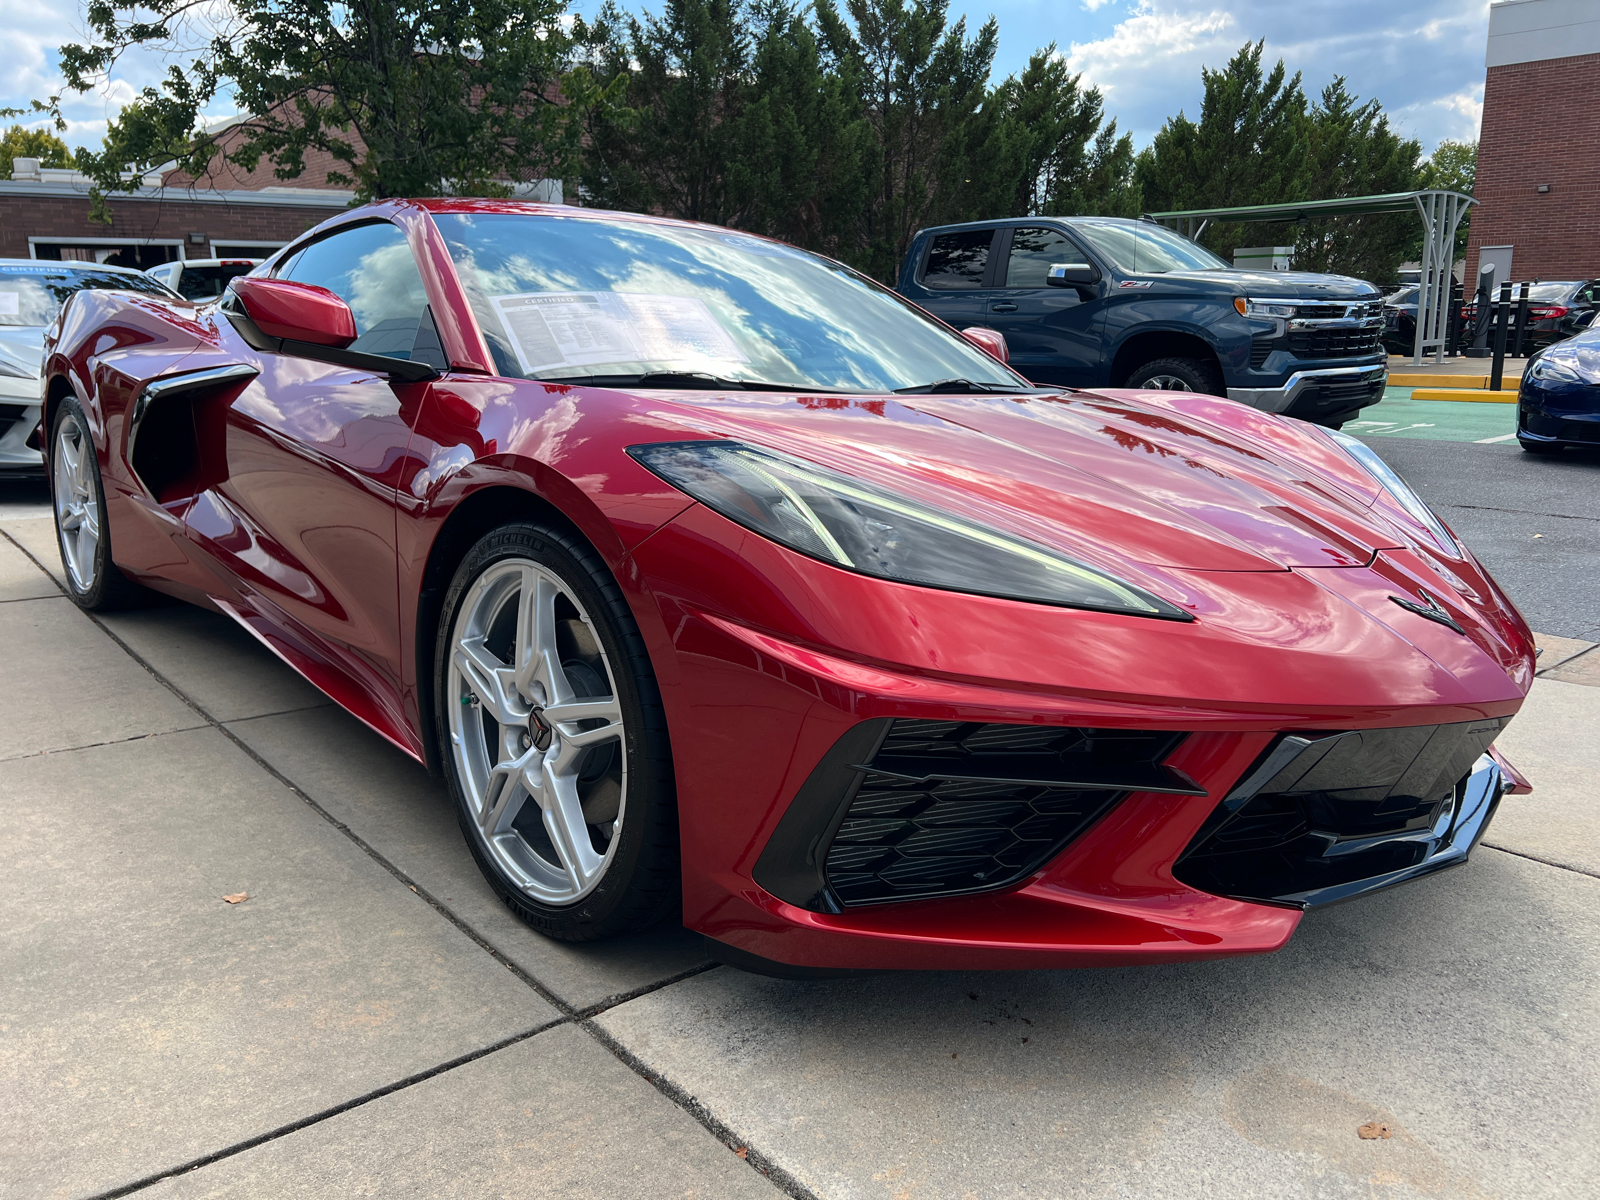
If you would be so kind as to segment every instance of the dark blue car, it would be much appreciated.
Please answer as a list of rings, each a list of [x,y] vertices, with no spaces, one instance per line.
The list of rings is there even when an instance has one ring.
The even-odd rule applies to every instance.
[[[1005,334],[1011,365],[1036,383],[1078,387],[1101,386],[1187,390],[1225,396],[1259,408],[1335,427],[1382,398],[1387,376],[1381,293],[1371,284],[1341,275],[1237,270],[1199,245],[1152,222],[1098,217],[1027,217],[924,229],[913,239],[896,288],[901,294],[957,328],[983,326]]]
[[[1593,328],[1537,353],[1522,374],[1518,397],[1517,439],[1524,450],[1536,453],[1553,453],[1568,445],[1600,445],[1600,329]]]

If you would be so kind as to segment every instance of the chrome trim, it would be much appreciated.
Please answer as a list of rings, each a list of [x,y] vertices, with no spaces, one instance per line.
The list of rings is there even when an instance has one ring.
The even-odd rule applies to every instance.
[[[1356,317],[1334,318],[1290,318],[1287,322],[1289,330],[1310,330],[1334,328],[1382,328],[1384,318],[1380,315],[1361,318]]]
[[[136,399],[129,418],[126,448],[126,456],[131,466],[137,432],[151,404],[164,396],[177,395],[190,391],[220,386],[233,382],[246,382],[257,377],[260,370],[250,365],[239,363],[160,378],[146,385]]]
[[[1315,383],[1334,377],[1364,376],[1376,373],[1386,382],[1388,375],[1386,363],[1370,364],[1359,366],[1316,369],[1296,372],[1279,388],[1227,388],[1227,397],[1267,412],[1285,413],[1305,389]]]

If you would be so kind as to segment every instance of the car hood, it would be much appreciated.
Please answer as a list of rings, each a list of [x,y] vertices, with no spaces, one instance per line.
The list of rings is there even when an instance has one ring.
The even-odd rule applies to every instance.
[[[1413,545],[1421,534],[1404,528],[1377,505],[1380,487],[1336,445],[1308,428],[1225,400],[1167,393],[1104,392],[1035,396],[912,396],[877,399],[746,394],[689,400],[680,393],[659,396],[700,429],[796,455],[1116,569],[1134,565],[1195,571],[1278,571],[1296,567],[1355,567],[1369,565],[1381,549]]]
[[[45,328],[41,326],[0,326],[0,354],[10,363],[27,370],[37,377],[41,369],[43,340]]]
[[[1378,289],[1365,281],[1347,276],[1305,272],[1279,271],[1255,271],[1235,269],[1217,269],[1196,271],[1170,272],[1158,277],[1165,280],[1188,280],[1224,285],[1241,295],[1256,298],[1314,298],[1334,301],[1376,300],[1380,295]]]

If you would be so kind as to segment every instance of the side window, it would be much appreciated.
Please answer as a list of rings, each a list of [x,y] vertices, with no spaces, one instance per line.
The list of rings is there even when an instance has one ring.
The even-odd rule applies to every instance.
[[[341,230],[294,253],[276,272],[277,277],[323,287],[344,299],[353,312],[358,335],[348,348],[366,353],[426,362],[440,370],[447,368],[430,311],[424,286],[403,231],[386,221]]]
[[[1047,271],[1052,264],[1089,265],[1085,254],[1060,231],[1048,228],[1017,228],[1012,231],[1011,247],[1006,269],[1005,286],[1009,288],[1045,288]]]
[[[978,288],[982,286],[995,231],[990,228],[946,234],[935,237],[929,251],[922,284],[931,289],[946,290]]]

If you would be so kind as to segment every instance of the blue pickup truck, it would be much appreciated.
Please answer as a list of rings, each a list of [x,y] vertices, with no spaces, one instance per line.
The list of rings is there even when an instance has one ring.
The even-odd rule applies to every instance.
[[[1036,383],[1078,387],[1162,388],[1210,393],[1334,428],[1382,398],[1387,377],[1381,293],[1371,284],[1341,275],[1237,270],[1195,243],[1153,222],[1095,217],[1027,217],[929,228],[915,235],[896,287],[901,294],[957,328],[983,326],[1005,334],[1012,366]]]

